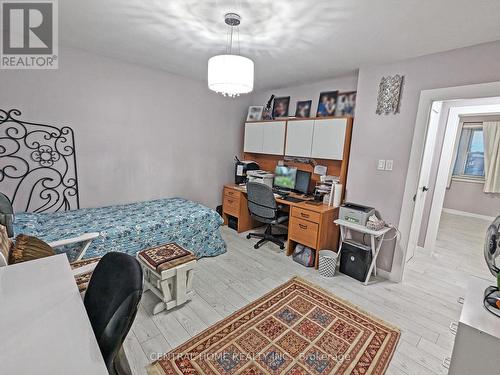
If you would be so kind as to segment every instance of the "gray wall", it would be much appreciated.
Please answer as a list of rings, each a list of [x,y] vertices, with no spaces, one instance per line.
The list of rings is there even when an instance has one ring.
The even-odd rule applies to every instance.
[[[483,192],[484,185],[479,183],[452,180],[450,187],[445,194],[444,207],[445,208],[456,210],[492,217],[500,216],[500,194],[487,194]]]
[[[180,196],[201,202],[213,208],[221,202],[221,185],[234,179],[233,157],[242,150],[243,124],[249,98],[233,99],[224,98],[208,90],[206,83],[86,53],[82,51],[62,47],[58,71],[0,71],[0,107],[4,109],[17,108],[22,111],[24,120],[71,126],[75,132],[81,203],[83,207],[96,206],[166,197]]]
[[[399,221],[420,93],[422,90],[496,81],[500,81],[500,42],[495,42],[383,65],[360,68],[357,83],[357,103],[349,166],[346,198],[351,201],[376,207],[385,221],[397,225]],[[380,80],[383,76],[403,74],[405,78],[400,109],[400,113],[393,115],[376,115],[375,111]],[[351,90],[355,77],[341,81],[333,80],[320,82],[313,85],[297,86],[270,91],[280,95],[291,95],[293,100],[318,97],[320,91],[330,89]],[[386,241],[378,259],[378,264],[383,270],[391,271],[395,242]],[[378,159],[394,159],[394,171],[380,171],[376,169]],[[254,94],[252,104],[262,104],[268,96],[269,92]]]
[[[495,42],[380,66],[362,67],[359,74],[356,116],[349,169],[348,186],[348,199],[377,207],[386,221],[398,225],[400,215],[420,93],[422,90],[472,84],[500,81],[500,42]],[[378,86],[382,76],[402,73],[405,77],[400,113],[395,115],[375,115]],[[378,263],[385,270],[391,269],[395,243],[386,242],[380,255]],[[394,168],[392,172],[381,172],[376,170],[376,159],[394,159]]]

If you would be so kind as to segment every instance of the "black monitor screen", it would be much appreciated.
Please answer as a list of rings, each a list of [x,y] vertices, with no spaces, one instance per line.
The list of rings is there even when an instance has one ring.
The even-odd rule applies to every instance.
[[[296,178],[297,168],[291,167],[281,166],[277,166],[275,170],[274,185],[276,187],[291,190],[295,189]]]
[[[309,186],[311,177],[311,173],[306,171],[298,170],[296,176],[295,190],[300,193],[307,194],[308,194],[309,190]]]

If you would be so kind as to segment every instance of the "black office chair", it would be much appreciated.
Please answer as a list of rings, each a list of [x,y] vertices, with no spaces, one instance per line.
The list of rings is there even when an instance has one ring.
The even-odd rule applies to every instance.
[[[97,265],[91,277],[84,299],[84,303],[96,338],[109,373],[113,375],[129,373],[128,363],[123,364],[123,357],[122,344],[133,323],[142,294],[142,287],[143,277],[142,270],[137,260],[133,257],[123,253],[111,252],[104,255]]]
[[[257,249],[266,242],[270,241],[280,246],[280,249],[284,249],[284,241],[279,238],[286,238],[287,234],[272,234],[272,226],[286,222],[288,219],[288,214],[280,211],[282,207],[277,205],[272,188],[261,183],[253,182],[248,182],[247,185],[248,207],[251,215],[254,219],[267,225],[264,233],[249,233],[247,236],[247,240],[253,237],[262,239],[253,246]]]
[[[13,222],[14,214],[12,205],[8,197],[4,194],[0,192],[0,225],[7,227],[7,234],[10,239],[14,236],[13,227]]]

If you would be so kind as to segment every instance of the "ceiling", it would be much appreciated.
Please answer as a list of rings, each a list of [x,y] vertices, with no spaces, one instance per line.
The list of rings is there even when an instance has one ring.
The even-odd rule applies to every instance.
[[[60,43],[131,62],[145,65],[196,79],[206,80],[207,58],[225,51],[227,29],[222,16],[229,11],[235,11],[243,17],[240,29],[240,53],[255,60],[255,89],[275,88],[345,75],[356,71],[358,67],[414,57],[500,39],[500,1],[495,0],[254,0],[65,0],[59,2],[60,23],[59,28]]]

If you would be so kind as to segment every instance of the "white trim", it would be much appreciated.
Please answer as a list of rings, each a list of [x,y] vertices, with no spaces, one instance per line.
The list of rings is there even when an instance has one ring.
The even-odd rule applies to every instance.
[[[454,175],[456,176],[452,176],[452,181],[463,182],[470,183],[474,183],[483,184],[484,186],[485,181],[484,177],[482,178],[477,178],[464,176],[460,176]]]
[[[495,217],[484,215],[467,212],[453,209],[446,208],[442,208],[442,212],[450,214],[468,217],[486,220],[490,222],[494,221]]]
[[[494,82],[490,83],[425,90],[421,91],[417,113],[411,152],[408,166],[408,170],[399,221],[399,227],[401,234],[401,239],[396,244],[390,280],[400,281],[402,278],[410,230],[413,214],[413,202],[412,198],[417,187],[426,135],[428,117],[433,101],[451,100],[458,99],[495,97],[500,95],[500,82]]]

